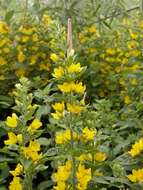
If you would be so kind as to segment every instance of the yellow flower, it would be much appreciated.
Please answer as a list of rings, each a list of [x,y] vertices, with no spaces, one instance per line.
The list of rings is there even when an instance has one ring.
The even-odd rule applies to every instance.
[[[22,36],[21,41],[24,43],[28,42],[29,40],[30,42],[30,37],[28,36]]]
[[[56,68],[54,69],[54,73],[51,75],[56,78],[60,78],[63,77],[64,73],[64,69],[61,67]]]
[[[135,86],[138,84],[137,79],[135,78],[131,78],[133,79],[130,79],[131,84]]]
[[[83,68],[81,67],[80,63],[76,63],[78,64],[72,64],[69,66],[67,68],[68,73],[77,73],[81,72]]]
[[[17,58],[19,62],[19,63],[23,63],[25,61],[26,57],[21,50],[18,54]]]
[[[106,51],[107,54],[110,55],[115,55],[116,53],[115,49],[111,48],[108,48]]]
[[[9,172],[15,177],[21,175],[21,174],[23,171],[23,166],[21,164],[17,164],[16,168],[15,169],[15,170]]]
[[[33,133],[34,132],[42,126],[42,124],[39,119],[34,119],[30,125],[29,126],[27,130],[28,132]]]
[[[42,154],[38,154],[38,153],[40,150],[40,145],[37,141],[33,140],[35,141],[30,141],[30,143],[28,147],[23,147],[21,148],[22,152],[27,159],[30,159],[28,158],[33,159],[31,160],[35,163],[42,158]]]
[[[138,155],[142,152],[143,152],[143,139],[142,137],[139,141],[135,142],[136,143],[132,145],[132,149],[128,152],[132,157],[134,157]]]
[[[32,55],[30,59],[30,65],[34,65],[37,61],[38,57],[37,55]]]
[[[103,176],[103,172],[98,171],[100,170],[95,170],[94,175],[99,177]]]
[[[84,107],[74,104],[67,103],[67,110],[72,113],[79,114],[84,108]]]
[[[141,182],[142,184],[143,180],[143,167],[142,169],[134,170],[133,168],[132,173],[133,174],[130,174],[127,176],[130,181],[135,183],[136,182]]]
[[[65,93],[68,93],[73,91],[74,89],[74,82],[68,82],[70,83],[64,82],[62,85],[58,85],[59,90]]]
[[[77,83],[74,85],[74,91],[77,93],[84,93],[85,89],[86,91],[86,86],[81,84],[83,83],[81,82]]]
[[[127,95],[125,95],[124,98],[124,103],[126,104],[130,104],[131,102],[131,100],[129,96]]]
[[[43,22],[45,26],[46,24],[46,26],[53,23],[53,22],[50,16],[45,14],[44,14],[42,18],[42,22]]]
[[[65,108],[64,102],[60,103],[61,102],[56,102],[58,103],[52,104],[53,109],[58,112],[63,112]]]
[[[12,181],[11,181],[9,186],[9,190],[22,190],[23,189],[21,184],[20,181],[20,177],[14,177]]]
[[[5,59],[4,58],[0,56],[0,65],[5,65],[7,63]]]
[[[13,132],[9,132],[8,134],[8,138],[10,139],[4,141],[5,145],[12,145],[17,143],[17,137]]]
[[[68,129],[63,132],[60,132],[56,133],[56,139],[55,137],[56,144],[63,144],[67,143],[71,140],[71,131]],[[72,132],[73,133],[72,136],[73,134],[73,138],[74,140],[78,139],[78,134],[76,132]]]
[[[90,129],[87,127],[86,127],[82,129],[82,136],[83,140],[88,141],[93,140],[97,132],[96,129]]]
[[[138,34],[135,32],[133,32],[130,28],[129,33],[131,38],[135,40],[138,38]]]
[[[19,29],[19,32],[21,32],[26,35],[32,35],[35,30],[36,32],[36,28],[34,27],[27,28],[23,26],[22,25]]]
[[[57,112],[53,113],[50,114],[52,115],[54,119],[59,120],[62,116],[63,118],[63,115],[64,111],[63,113]]]
[[[77,186],[77,190],[86,190],[87,188],[87,186],[92,177],[91,173],[91,169],[86,169],[85,166],[80,164],[78,167],[78,169],[76,173],[77,180],[78,182]]]
[[[9,28],[7,24],[5,22],[1,21],[0,22],[0,33],[3,34],[7,34],[9,32]]]
[[[130,41],[130,43],[129,41],[127,45],[129,49],[132,49],[137,47],[138,45],[139,44],[135,41]]]
[[[88,28],[88,31],[91,33],[96,33],[97,31],[96,27],[94,26],[92,26]]]
[[[54,190],[66,190],[66,183],[62,181],[58,182],[56,186],[54,186]]]
[[[14,112],[12,115],[12,117],[8,116],[6,120],[6,125],[11,128],[16,128],[17,126],[18,117],[17,116]]]
[[[99,152],[97,152],[94,157],[97,162],[101,162],[105,161],[107,157],[105,153]]]
[[[59,59],[59,57],[54,53],[53,52],[50,56],[50,58],[53,62],[57,62]]]
[[[67,181],[71,172],[72,164],[73,163],[69,160],[64,164],[66,165],[58,166],[57,172],[52,175],[52,177],[53,181],[59,183],[59,182],[63,182]]]

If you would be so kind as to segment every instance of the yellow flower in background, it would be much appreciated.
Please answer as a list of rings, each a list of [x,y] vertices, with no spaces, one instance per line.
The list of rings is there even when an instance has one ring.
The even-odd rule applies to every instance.
[[[11,128],[16,128],[17,127],[18,119],[17,115],[14,113],[13,113],[11,117],[9,115],[6,120],[6,125]]]
[[[21,50],[18,54],[17,58],[19,62],[19,63],[23,63],[26,59],[26,57],[22,51]]]
[[[131,80],[130,78],[130,83],[135,86],[139,83],[138,82],[136,78],[132,78]]]
[[[7,63],[5,59],[4,58],[0,56],[0,65],[5,65]]]
[[[83,112],[84,107],[80,106],[76,104],[73,104],[67,103],[67,110],[72,113],[79,114],[82,110]]]
[[[131,38],[135,40],[138,38],[138,34],[137,33],[132,31],[133,30],[129,29],[129,33]]]
[[[26,28],[25,26],[21,26],[19,29],[19,33],[20,32],[26,35],[32,35],[34,31],[35,32],[37,29],[35,27],[31,27],[27,28],[29,27]]]
[[[52,76],[58,79],[63,77],[64,75],[64,69],[61,67],[57,67],[59,68],[55,68],[53,73]]]
[[[37,61],[38,60],[38,56],[36,55],[32,55],[30,58],[30,65],[34,65]]]
[[[21,175],[21,174],[23,171],[23,166],[21,164],[17,164],[16,168],[15,169],[15,170],[9,172],[15,177]]]
[[[142,184],[143,180],[143,167],[142,169],[134,170],[133,168],[132,173],[133,174],[130,174],[127,176],[130,181],[136,183],[137,182],[141,182]]]
[[[28,132],[33,133],[42,126],[42,124],[39,119],[34,119],[30,125],[29,126],[27,130]]]
[[[0,33],[3,34],[7,34],[10,30],[7,24],[8,23],[6,23],[2,21],[0,21]]]
[[[53,113],[50,114],[52,115],[54,119],[59,120],[62,116],[63,118],[63,115],[64,111],[63,113],[57,112]]]
[[[93,140],[97,132],[96,129],[90,129],[87,127],[86,127],[82,129],[82,137],[84,141],[88,141]]]
[[[96,33],[97,32],[97,28],[94,26],[92,26],[88,28],[88,31],[91,33]]]
[[[81,72],[83,68],[81,67],[80,63],[76,63],[78,64],[72,64],[69,66],[67,68],[68,73],[77,73]]]
[[[94,173],[95,176],[99,177],[103,176],[103,172],[102,172],[99,170],[95,170]]]
[[[23,190],[22,185],[20,182],[21,178],[19,177],[14,177],[12,181],[11,181],[9,186],[9,190]]]
[[[85,168],[85,166],[80,164],[78,167],[78,169],[76,173],[77,180],[78,182],[77,186],[77,190],[86,190],[87,188],[87,186],[92,177],[91,170],[90,168],[88,169]]]
[[[4,144],[7,145],[12,145],[17,143],[17,137],[13,132],[9,132],[8,134],[8,138],[10,139],[4,141]]]
[[[94,157],[94,158],[97,162],[101,162],[105,161],[107,157],[105,153],[101,152],[97,152]]]
[[[143,152],[143,138],[142,138],[138,141],[134,143],[136,144],[133,144],[131,149],[128,153],[133,157],[137,156],[138,155],[142,152]]]
[[[131,49],[135,48],[139,45],[138,42],[134,41],[130,41],[130,43],[129,41],[127,45],[129,49]]]
[[[51,53],[50,58],[53,62],[57,62],[59,59],[59,58],[55,53]]]
[[[66,183],[62,181],[58,182],[56,186],[54,186],[54,190],[66,190]]]
[[[130,104],[131,102],[131,100],[129,96],[127,95],[125,95],[124,98],[124,103],[126,104]]]
[[[53,21],[49,15],[44,14],[42,18],[42,21],[46,26],[52,24],[53,22]]]
[[[115,49],[111,48],[109,48],[106,50],[106,54],[111,55],[115,55],[116,53]]]

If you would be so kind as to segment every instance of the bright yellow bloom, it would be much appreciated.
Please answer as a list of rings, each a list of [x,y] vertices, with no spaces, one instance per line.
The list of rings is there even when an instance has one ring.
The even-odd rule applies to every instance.
[[[18,119],[18,118],[16,114],[14,113],[13,112],[12,117],[8,116],[6,120],[6,125],[11,128],[16,128],[17,126],[18,121],[17,123]]]
[[[63,144],[68,143],[71,139],[71,131],[68,129],[62,132],[58,132],[57,131],[55,140],[57,144]],[[73,134],[73,138],[74,140],[78,139],[78,134],[74,132],[72,132]]]
[[[87,127],[86,127],[82,129],[82,137],[84,141],[88,141],[93,140],[97,132],[96,129],[90,129]]]
[[[77,190],[86,190],[88,184],[92,177],[91,173],[91,169],[86,169],[85,166],[80,164],[78,168],[78,172],[77,170],[76,175],[78,181],[77,188]]]
[[[39,119],[34,119],[30,125],[29,126],[27,130],[28,132],[33,133],[34,132],[42,126],[42,124]]]
[[[84,93],[85,89],[86,91],[86,86],[81,84],[83,83],[82,82],[78,82],[80,83],[76,83],[74,86],[74,89],[75,93]]]
[[[65,93],[68,93],[73,91],[74,89],[74,82],[68,82],[70,83],[64,82],[62,85],[58,85],[59,90]]]
[[[60,103],[59,101],[58,103],[52,104],[53,109],[58,112],[63,112],[65,108],[64,102]]]
[[[63,113],[57,112],[53,113],[50,114],[52,115],[54,119],[59,120],[62,116],[63,118]]]
[[[22,190],[23,188],[22,189],[22,184],[20,182],[20,177],[14,177],[12,181],[11,181],[9,186],[9,190]]]
[[[21,32],[26,35],[32,35],[34,31],[35,33],[36,29],[37,28],[33,27],[27,28],[23,26],[22,25],[19,29],[19,32]]]
[[[63,77],[64,73],[64,69],[61,67],[56,68],[54,69],[54,73],[51,75],[56,78],[60,78]]]
[[[143,180],[143,167],[142,169],[134,170],[132,170],[132,174],[131,174],[127,176],[130,181],[136,183],[137,182],[141,182],[142,184]]]
[[[34,65],[37,61],[38,60],[38,56],[36,55],[32,55],[30,58],[30,65]]]
[[[59,182],[63,182],[67,181],[71,172],[72,164],[73,163],[69,160],[64,164],[66,165],[58,166],[57,172],[52,175],[52,177],[53,181],[59,183]]]
[[[15,170],[9,172],[15,177],[21,175],[21,174],[23,171],[23,166],[21,164],[17,164],[16,168],[15,169]]]
[[[78,114],[85,108],[76,104],[73,104],[67,103],[67,110],[72,113]]]
[[[57,62],[59,59],[59,57],[54,53],[53,52],[50,56],[50,58],[53,62]]]
[[[21,149],[24,155],[28,160],[29,158],[32,159],[33,162],[36,162],[42,158],[42,154],[38,154],[38,153],[40,150],[40,144],[38,142],[34,141],[30,141],[30,143],[28,147],[22,147]]]
[[[44,14],[42,18],[42,23],[43,21],[44,25],[47,25],[45,26],[52,24],[53,22],[53,21],[49,15]]]
[[[5,145],[12,145],[17,143],[17,137],[13,132],[9,132],[8,134],[8,138],[10,139],[4,141]]]
[[[86,88],[86,86],[81,84],[83,83],[81,82],[77,83],[71,82],[67,83],[67,82],[63,83],[62,85],[58,85],[59,90],[63,92],[64,93],[68,93],[72,92],[79,93],[84,93],[84,92]]]
[[[78,64],[72,64],[69,66],[67,68],[68,73],[77,73],[81,72],[83,68],[81,67],[80,63],[76,63]]]
[[[105,153],[99,152],[97,152],[94,157],[97,162],[101,162],[105,161],[107,157]]]
[[[132,149],[128,152],[132,157],[134,157],[138,155],[142,152],[143,152],[143,139],[142,137],[139,141],[135,142],[136,143],[132,145]]]
[[[56,186],[54,186],[54,190],[66,190],[66,183],[62,181],[58,182]]]
[[[3,34],[7,34],[9,32],[9,28],[7,24],[5,22],[1,21],[0,22],[0,33]]]
[[[19,62],[19,63],[23,63],[25,61],[26,57],[21,50],[18,54],[17,58]]]

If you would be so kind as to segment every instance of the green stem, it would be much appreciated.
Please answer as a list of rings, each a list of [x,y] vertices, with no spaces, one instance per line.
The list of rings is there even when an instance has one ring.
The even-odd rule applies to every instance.
[[[25,190],[32,190],[32,177],[30,173],[28,171],[26,174],[25,181],[26,179],[25,187],[26,185]]]

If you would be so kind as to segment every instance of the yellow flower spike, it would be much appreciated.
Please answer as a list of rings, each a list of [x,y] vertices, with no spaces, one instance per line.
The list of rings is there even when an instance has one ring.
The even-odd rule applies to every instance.
[[[9,172],[15,177],[21,175],[21,174],[23,171],[23,166],[21,164],[17,164],[16,168],[15,169],[15,170]]]
[[[138,34],[135,32],[133,32],[130,28],[129,32],[130,36],[133,40],[136,40],[138,38]]]
[[[26,57],[21,50],[18,54],[17,58],[19,62],[19,63],[23,63],[25,61]]]
[[[88,141],[93,140],[97,132],[96,129],[90,129],[87,127],[86,127],[82,129],[82,138],[84,141]]]
[[[30,65],[34,65],[37,61],[38,60],[38,56],[36,55],[32,55],[30,59]]]
[[[54,119],[59,120],[62,116],[63,118],[63,113],[57,112],[53,113],[50,114],[52,115]]]
[[[78,73],[82,71],[83,67],[81,67],[80,63],[76,63],[78,64],[72,64],[69,66],[67,68],[68,73]]]
[[[87,188],[87,186],[92,177],[91,170],[92,169],[86,169],[85,166],[80,164],[78,167],[78,169],[76,173],[77,180],[78,182],[77,186],[77,190],[86,190]]]
[[[96,27],[94,26],[92,26],[88,28],[88,31],[91,33],[96,33],[97,31]]]
[[[50,58],[53,62],[57,62],[59,59],[59,57],[54,53],[53,52],[50,56]]]
[[[9,190],[22,190],[23,188],[22,189],[22,184],[20,182],[21,178],[19,177],[14,177],[12,181],[11,181],[9,186]]]
[[[58,79],[58,78],[62,78],[64,75],[64,69],[61,67],[57,67],[59,68],[55,68],[53,73],[52,76]]]
[[[13,145],[17,143],[17,137],[13,132],[9,132],[8,134],[8,138],[10,139],[4,141],[4,144],[7,145]]]
[[[30,125],[29,126],[27,130],[29,133],[33,133],[42,126],[42,124],[39,119],[34,119]]]
[[[0,65],[5,65],[7,63],[5,59],[4,58],[0,56]]]
[[[66,190],[66,183],[62,181],[58,182],[56,186],[54,186],[54,190]]]
[[[17,137],[17,142],[20,144],[22,144],[23,140],[23,138],[22,134],[18,134]]]
[[[16,128],[17,127],[18,119],[17,115],[14,113],[13,112],[12,117],[8,116],[6,120],[6,125],[11,128]]]
[[[106,160],[107,156],[106,154],[101,152],[97,152],[94,157],[94,159],[98,162],[102,162]]]
[[[67,103],[67,110],[72,113],[79,114],[82,110],[83,112],[84,107],[74,104]]]
[[[111,55],[115,55],[116,53],[115,49],[111,48],[109,48],[106,50],[106,54]]]

